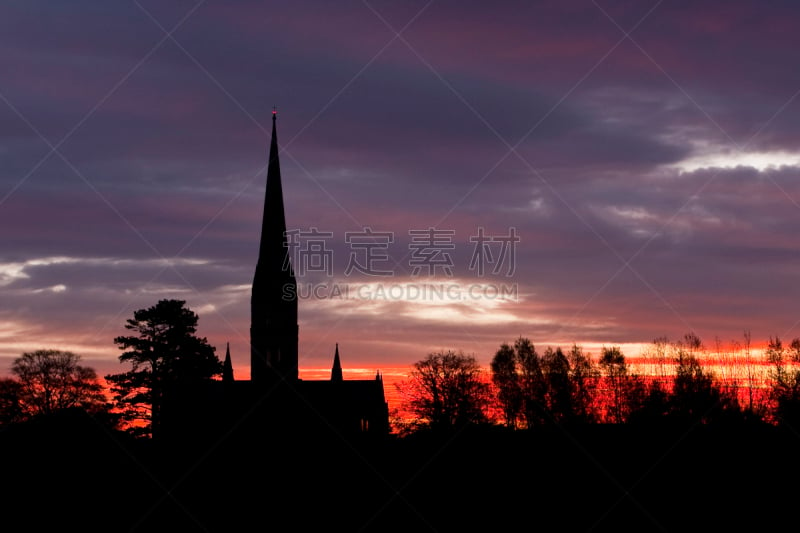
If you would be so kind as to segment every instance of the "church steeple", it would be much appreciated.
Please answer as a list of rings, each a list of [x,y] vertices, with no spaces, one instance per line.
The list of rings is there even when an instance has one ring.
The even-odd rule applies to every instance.
[[[335,352],[333,365],[331,375],[331,381],[335,382],[339,382],[343,381],[343,376],[338,347],[338,343],[336,343],[336,347]]]
[[[276,126],[277,110],[273,108],[272,119],[272,130],[259,252],[252,288],[251,307],[251,380],[257,382],[296,381],[298,377],[298,338],[296,282],[287,245],[286,227]]]
[[[281,249],[275,250],[276,243],[285,248],[286,240],[285,235],[286,227],[278,144],[276,131],[277,109],[273,107],[272,118],[272,128],[267,175],[266,191],[259,253],[259,263],[268,256],[276,257]],[[291,266],[287,258],[286,263],[278,266],[285,267],[291,272]]]

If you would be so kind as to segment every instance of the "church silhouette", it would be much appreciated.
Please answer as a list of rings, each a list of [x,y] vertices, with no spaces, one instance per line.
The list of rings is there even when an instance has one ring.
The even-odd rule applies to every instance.
[[[296,434],[335,434],[347,438],[360,435],[379,436],[389,433],[389,418],[382,377],[378,371],[374,379],[344,380],[338,342],[335,347],[330,380],[304,380],[299,378],[298,351],[299,334],[297,284],[288,247],[276,125],[277,111],[272,112],[272,130],[259,252],[252,286],[251,301],[250,354],[251,380],[235,380],[229,345],[226,350],[222,380],[185,383],[165,394],[161,428],[153,428],[154,436],[176,439],[211,437],[234,431],[257,435],[275,429],[285,436]]]

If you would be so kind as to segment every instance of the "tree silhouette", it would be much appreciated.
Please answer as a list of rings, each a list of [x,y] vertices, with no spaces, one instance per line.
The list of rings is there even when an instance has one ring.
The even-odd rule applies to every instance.
[[[410,376],[410,380],[401,386],[401,392],[405,397],[408,411],[414,414],[422,426],[437,430],[447,430],[466,425],[488,422],[487,411],[490,399],[489,383],[484,378],[481,368],[474,357],[451,351],[430,353],[426,358],[414,363]]]
[[[24,415],[21,402],[21,386],[19,382],[11,378],[2,378],[0,381],[0,427],[23,420]]]
[[[135,311],[133,318],[126,321],[125,328],[136,334],[116,337],[114,341],[123,352],[119,359],[121,363],[130,363],[131,369],[127,372],[109,375],[105,378],[111,383],[115,401],[132,433],[140,435],[154,435],[160,430],[164,397],[170,387],[196,380],[210,379],[221,374],[223,365],[215,354],[215,348],[208,344],[207,340],[196,336],[198,316],[185,306],[185,300],[160,300],[155,306]]]
[[[522,399],[521,380],[518,370],[518,358],[514,348],[504,343],[496,353],[490,364],[492,375],[492,381],[495,386],[498,402],[502,411],[506,426],[513,429],[517,427],[518,421],[522,412]]]
[[[598,418],[596,398],[596,391],[599,373],[592,359],[578,345],[574,345],[566,356],[569,363],[569,374],[572,387],[572,422],[589,423],[595,422]]]
[[[777,423],[794,427],[800,422],[800,372],[794,365],[800,361],[800,338],[795,338],[790,345],[790,350],[788,355],[779,337],[770,338],[765,354],[767,359],[772,365],[770,372],[770,396],[773,403],[774,417]]]
[[[492,378],[497,394],[497,399],[508,427],[532,427],[557,423],[588,423],[596,421],[598,417],[596,391],[599,374],[595,364],[580,346],[574,345],[566,355],[560,348],[547,348],[541,357],[529,339],[520,336],[515,342],[513,347],[503,343],[491,362]]]
[[[548,385],[545,378],[542,360],[531,341],[527,338],[519,337],[515,343],[514,348],[518,361],[521,378],[521,387],[523,415],[528,428],[548,422],[552,419],[548,413],[547,395]]]
[[[596,418],[595,392],[597,379],[597,371],[591,359],[575,344],[566,355],[561,349],[546,348],[544,355],[540,357],[530,339],[519,337],[512,346],[503,343],[491,362],[492,378],[497,394],[497,400],[503,413],[506,425],[513,428],[523,425],[528,428],[556,423],[593,422]]]
[[[691,333],[684,336],[685,342],[678,346],[678,351],[672,389],[670,397],[669,415],[675,420],[686,423],[708,423],[741,418],[741,408],[736,397],[723,390],[718,386],[712,373],[705,370],[696,355],[698,351],[702,350],[702,344],[698,336]]]
[[[29,417],[40,415],[49,415],[71,408],[80,408],[90,412],[101,412],[107,407],[102,385],[98,380],[94,369],[79,364],[80,357],[72,352],[55,350],[39,350],[25,353],[12,363],[11,369],[18,385],[16,389],[8,384],[5,388],[7,394],[17,393],[17,408],[22,416]],[[5,399],[10,409],[14,409],[14,399],[10,397]]]
[[[661,421],[670,411],[670,398],[669,393],[662,380],[665,375],[660,367],[655,374],[647,377],[632,372],[623,353],[619,347],[604,347],[598,363],[602,376],[603,386],[602,400],[603,420],[608,423],[634,423],[641,424]],[[662,346],[667,342],[663,337],[654,341]],[[659,367],[664,362],[657,360]]]
[[[554,349],[547,347],[542,357],[542,366],[547,386],[546,400],[549,417],[553,422],[562,423],[570,421],[573,417],[574,410],[572,388],[570,376],[570,363],[560,347]]]
[[[701,422],[706,421],[714,408],[718,394],[714,387],[711,374],[704,371],[700,363],[694,355],[680,354],[676,369],[672,393],[672,414],[684,419]]]
[[[624,356],[619,347],[603,347],[602,354],[598,363],[602,371],[604,378],[605,391],[606,421],[613,423],[621,423],[627,420],[627,408],[630,404],[626,395],[629,378],[627,364]]]

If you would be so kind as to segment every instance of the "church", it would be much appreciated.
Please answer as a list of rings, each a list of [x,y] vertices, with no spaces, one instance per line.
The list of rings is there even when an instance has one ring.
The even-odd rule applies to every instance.
[[[235,380],[230,351],[226,350],[222,380],[191,384],[164,397],[162,435],[188,437],[200,430],[214,433],[235,430],[262,433],[275,428],[284,434],[291,433],[313,434],[322,431],[348,437],[359,435],[381,436],[389,433],[389,415],[381,375],[377,371],[374,379],[360,380],[344,380],[338,343],[334,349],[330,380],[304,380],[299,378],[298,351],[299,332],[297,286],[287,241],[285,215],[276,126],[277,112],[273,110],[271,139],[259,252],[251,291],[250,360],[251,380]]]

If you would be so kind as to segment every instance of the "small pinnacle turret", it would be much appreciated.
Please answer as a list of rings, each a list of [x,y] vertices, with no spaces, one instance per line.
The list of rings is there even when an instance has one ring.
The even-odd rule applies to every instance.
[[[340,358],[339,354],[338,343],[336,345],[334,359],[331,375],[331,381],[335,382],[339,382],[343,381],[343,376]]]
[[[230,346],[227,342],[226,349],[226,353],[223,365],[223,371],[222,378],[223,382],[228,383],[234,383],[234,376],[231,358],[230,351]]]

